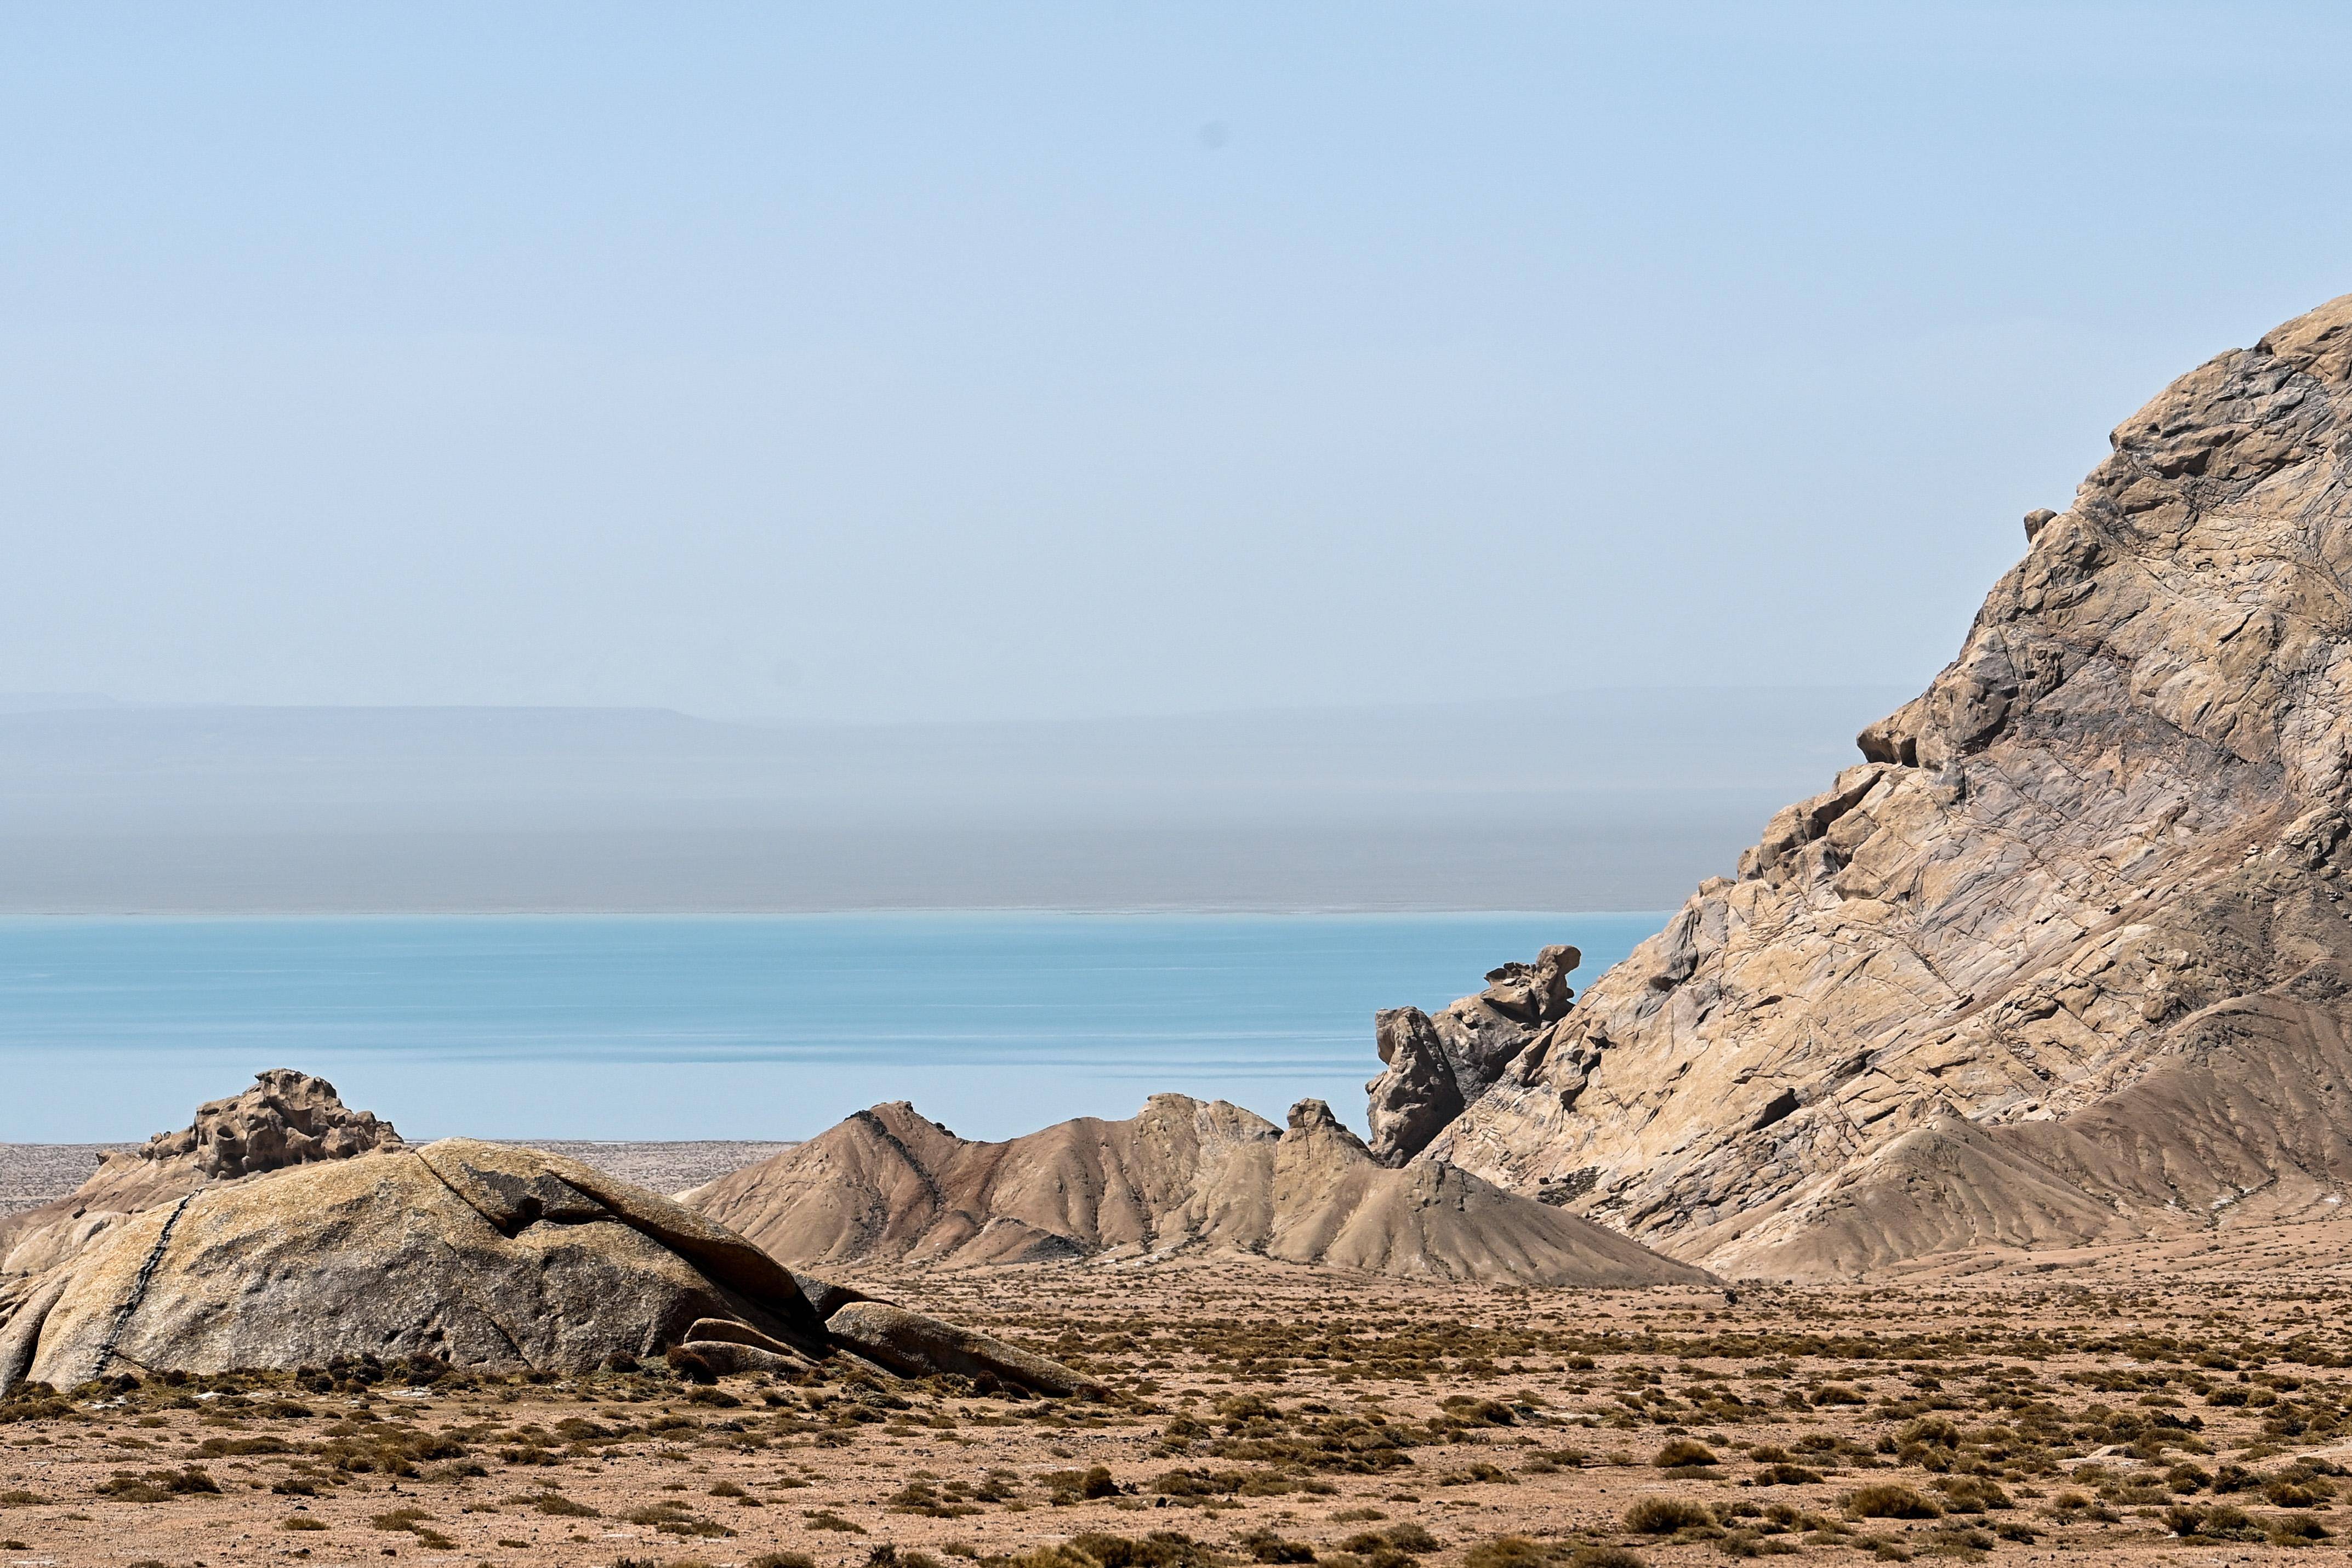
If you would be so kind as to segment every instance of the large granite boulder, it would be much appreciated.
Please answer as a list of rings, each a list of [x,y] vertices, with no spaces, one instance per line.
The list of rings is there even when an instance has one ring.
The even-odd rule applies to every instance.
[[[617,1356],[676,1354],[689,1372],[793,1371],[847,1354],[896,1373],[991,1371],[998,1379],[1071,1393],[1087,1385],[1080,1375],[985,1338],[902,1311],[838,1337],[792,1274],[752,1243],[673,1202],[569,1159],[530,1149],[457,1139],[362,1159],[316,1164],[195,1190],[119,1221],[72,1259],[0,1298],[0,1390],[26,1376],[62,1387],[110,1374],[293,1367],[361,1356],[433,1356],[456,1364],[584,1372]],[[825,1289],[826,1312],[841,1311],[857,1293]]]
[[[613,1354],[658,1355],[701,1318],[737,1319],[777,1338],[824,1346],[823,1325],[788,1272],[750,1244],[667,1201],[557,1155],[451,1139],[419,1150],[282,1172],[266,1179],[198,1190],[122,1220],[64,1267],[8,1327],[0,1378],[22,1374],[62,1386],[111,1372],[299,1366],[354,1355],[435,1355],[456,1364],[591,1369]]]

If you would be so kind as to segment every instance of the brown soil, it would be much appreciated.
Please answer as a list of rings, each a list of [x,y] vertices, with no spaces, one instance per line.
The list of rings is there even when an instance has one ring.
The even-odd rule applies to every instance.
[[[533,1382],[391,1368],[336,1377],[227,1376],[0,1402],[0,1563],[216,1565],[251,1563],[752,1564],[768,1552],[803,1552],[826,1568],[1013,1557],[1078,1541],[1023,1568],[1183,1568],[1313,1560],[1329,1568],[1518,1568],[1795,1554],[1843,1562],[1944,1557],[2000,1563],[2234,1562],[2332,1559],[2352,1537],[2352,1266],[2272,1268],[2255,1247],[2155,1272],[2094,1257],[2046,1272],[1846,1287],[1593,1292],[1454,1290],[1243,1260],[1124,1270],[1069,1265],[860,1278],[858,1283],[1089,1367],[1113,1386],[1104,1403],[1007,1398],[950,1381],[892,1384],[838,1375],[805,1385],[747,1378],[700,1390],[661,1371]]]

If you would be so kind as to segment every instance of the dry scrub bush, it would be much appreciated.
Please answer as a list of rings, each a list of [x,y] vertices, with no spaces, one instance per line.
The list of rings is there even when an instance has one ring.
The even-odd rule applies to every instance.
[[[218,1495],[222,1490],[216,1481],[200,1467],[190,1466],[181,1470],[154,1470],[137,1476],[120,1471],[95,1489],[97,1494],[123,1501],[144,1503],[164,1501],[172,1497],[203,1493]]]
[[[1240,1542],[1256,1563],[1275,1564],[1296,1564],[1312,1563],[1317,1559],[1314,1550],[1308,1543],[1282,1537],[1269,1528],[1262,1527],[1242,1537]]]
[[[1627,1509],[1622,1518],[1625,1529],[1642,1534],[1671,1534],[1685,1529],[1713,1527],[1717,1522],[1714,1511],[1705,1503],[1679,1498],[1651,1497],[1639,1500]]]
[[[1841,1506],[1850,1518],[1921,1520],[1939,1517],[1944,1511],[1939,1505],[1910,1486],[1895,1482],[1878,1482],[1860,1488],[1841,1499]]]
[[[1462,1568],[1549,1568],[1551,1559],[1549,1549],[1524,1537],[1507,1534],[1473,1546],[1465,1555]]]

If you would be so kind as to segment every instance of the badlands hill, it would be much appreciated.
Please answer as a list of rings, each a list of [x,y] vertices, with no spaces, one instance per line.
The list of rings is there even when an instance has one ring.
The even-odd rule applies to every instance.
[[[2352,858],[2352,295],[2186,374],[2113,433],[2113,448],[2063,512],[2030,515],[2025,558],[1992,589],[1957,659],[1921,696],[1861,735],[1863,758],[1818,795],[1779,812],[1731,878],[1705,882],[1667,926],[1517,1051],[1420,1154],[1556,1200],[1670,1254],[1733,1276],[1851,1276],[1955,1250],[2066,1248],[2334,1215],[2352,1178],[2352,928],[2344,893]],[[1869,612],[1855,606],[1856,649],[1866,650]]]
[[[1246,1254],[1408,1277],[1526,1284],[1618,1286],[1703,1281],[1706,1276],[1564,1211],[1511,1194],[1435,1159],[1389,1169],[1318,1100],[1294,1106],[1286,1131],[1234,1105],[1159,1093],[1131,1120],[1075,1119],[1005,1143],[968,1142],[899,1102],[862,1112],[794,1150],[680,1196],[686,1206],[748,1238],[794,1267],[895,1261],[959,1265],[1083,1259],[1139,1260],[1197,1253]]]

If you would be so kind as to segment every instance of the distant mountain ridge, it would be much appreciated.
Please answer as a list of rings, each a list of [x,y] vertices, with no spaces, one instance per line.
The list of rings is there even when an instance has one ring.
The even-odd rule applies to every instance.
[[[1004,724],[758,727],[654,709],[0,707],[0,909],[809,909],[918,906],[1140,907],[1658,908],[1706,870],[1723,869],[1778,800],[1830,764],[1832,742],[1899,695],[1878,687],[1584,692],[1456,706]]]

